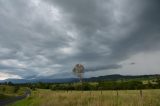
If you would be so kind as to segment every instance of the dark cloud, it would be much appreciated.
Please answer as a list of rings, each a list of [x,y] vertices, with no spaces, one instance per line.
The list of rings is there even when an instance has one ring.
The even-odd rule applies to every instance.
[[[135,64],[137,64],[133,62],[129,64],[133,65]]]
[[[27,1],[21,0],[12,1],[8,0],[1,0],[0,3],[0,64],[0,72],[4,72],[16,74],[26,78],[31,78],[33,77],[38,78],[44,76],[52,76],[57,75],[62,77],[64,72],[69,74],[66,76],[72,76],[71,72],[75,64],[79,63],[84,64],[86,71],[93,71],[98,73],[102,70],[106,70],[107,75],[107,70],[120,69],[123,67],[119,63],[126,60],[135,55],[141,52],[154,52],[160,50],[160,13],[159,15],[160,8],[158,0],[146,1],[148,0],[133,0],[135,1],[122,0],[118,1],[114,0],[78,0],[80,1],[70,0],[65,1],[59,0],[45,0],[47,1],[38,0],[34,1],[30,0]]]
[[[98,71],[105,70],[114,69],[118,69],[122,67],[121,65],[113,64],[112,65],[108,65],[95,67],[94,66],[90,68],[85,69],[86,72],[91,71]]]

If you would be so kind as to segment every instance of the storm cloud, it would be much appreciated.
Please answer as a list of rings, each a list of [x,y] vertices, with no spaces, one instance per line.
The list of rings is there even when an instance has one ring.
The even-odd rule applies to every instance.
[[[90,71],[98,71],[112,69],[117,69],[123,67],[120,65],[113,64],[111,65],[101,66],[89,68],[84,70],[87,72]]]
[[[155,62],[160,61],[159,57],[160,45],[160,0],[154,0],[150,1],[146,0],[97,0],[33,0],[14,0],[16,1],[8,0],[0,0],[0,71],[0,75],[13,76],[19,78],[42,78],[50,76],[54,78],[57,74],[61,78],[71,76],[71,72],[74,65],[78,63],[83,64],[86,70],[87,77],[116,73],[121,74],[155,74],[159,73],[159,68],[154,68],[154,71],[144,69],[140,66],[147,67],[145,64],[149,64],[145,61],[150,61],[150,65],[154,67],[159,67]],[[137,63],[129,67],[127,64],[131,63]],[[150,59],[144,60],[149,56],[155,59]],[[138,66],[138,61],[144,61],[140,64]],[[144,56],[138,56],[144,52]],[[64,73],[70,73],[65,77]],[[87,74],[92,72],[92,75]]]

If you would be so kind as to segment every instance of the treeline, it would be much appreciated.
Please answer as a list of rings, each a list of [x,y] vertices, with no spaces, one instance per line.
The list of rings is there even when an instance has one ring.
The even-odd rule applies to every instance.
[[[27,86],[34,90],[36,90],[36,88],[43,89],[60,90],[128,90],[145,89],[159,89],[160,87],[160,80],[157,80],[153,83],[152,84],[149,80],[147,84],[143,84],[142,81],[136,81],[132,80],[134,81],[109,81],[95,82],[91,82],[75,83],[43,83],[41,82],[33,84],[28,84]]]
[[[39,89],[43,89],[60,90],[128,90],[145,89],[159,89],[160,87],[160,78],[156,79],[155,78],[154,82],[148,81],[145,85],[142,81],[138,80],[132,80],[128,81],[124,80],[118,81],[107,81],[95,82],[91,82],[75,83],[45,83],[41,82],[37,83],[31,83],[19,84],[7,83],[8,85],[17,86],[22,86],[31,88],[33,90]]]

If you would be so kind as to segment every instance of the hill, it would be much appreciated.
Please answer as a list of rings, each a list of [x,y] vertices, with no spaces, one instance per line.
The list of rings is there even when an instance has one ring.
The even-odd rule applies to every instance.
[[[126,75],[112,74],[114,75],[109,75],[101,76],[97,77],[85,78],[83,80],[88,82],[101,81],[114,80],[112,81],[119,80],[129,80],[133,79],[144,80],[155,79],[156,77],[160,77],[160,75],[154,74],[156,75]],[[78,78],[70,78],[54,79],[49,79],[45,78],[47,79],[43,78],[45,79],[10,79],[2,80],[0,81],[1,83],[5,82],[20,83],[34,83],[38,82],[53,83],[60,83],[73,82],[77,82],[79,81]]]

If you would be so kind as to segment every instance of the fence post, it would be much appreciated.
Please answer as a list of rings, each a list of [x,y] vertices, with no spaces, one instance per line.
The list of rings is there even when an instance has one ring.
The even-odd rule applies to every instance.
[[[120,105],[119,104],[119,94],[117,89],[116,91],[117,95],[116,100],[116,106]]]
[[[142,90],[140,90],[140,95],[142,98],[143,95]]]

